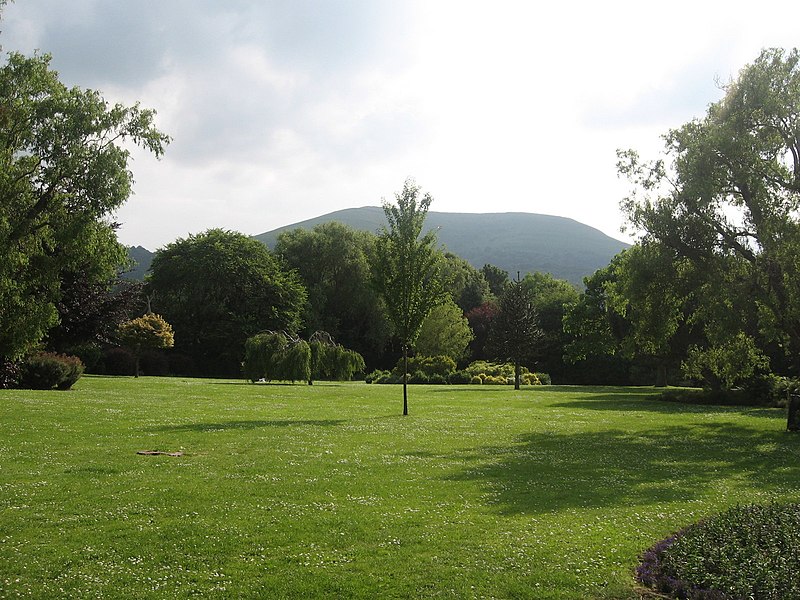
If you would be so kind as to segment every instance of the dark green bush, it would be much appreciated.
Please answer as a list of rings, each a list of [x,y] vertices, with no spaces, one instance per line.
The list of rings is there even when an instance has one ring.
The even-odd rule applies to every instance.
[[[455,385],[462,384],[466,384],[470,383],[471,379],[470,374],[463,370],[459,370],[452,373],[448,376],[448,383]]]
[[[29,389],[49,390],[55,388],[62,390],[67,390],[78,380],[83,373],[84,367],[82,362],[77,357],[51,353],[37,353],[27,358],[23,364],[20,386]]]
[[[104,356],[103,361],[105,365],[105,373],[109,375],[134,375],[136,361],[132,353],[123,348],[115,347],[107,350]]]
[[[428,379],[428,383],[432,384],[441,385],[449,383],[445,376],[438,374],[432,374]]]
[[[777,599],[800,598],[800,553],[796,552],[800,544],[800,504],[783,504],[738,506],[691,526],[654,546],[643,555],[641,564],[637,570],[637,578],[646,586],[675,598],[702,599],[752,598]]]
[[[456,363],[448,356],[439,355],[441,356],[416,356],[408,359],[408,373],[411,374],[419,371],[429,378],[431,376],[435,374],[441,375],[447,377],[456,370]],[[395,367],[392,372],[395,376],[402,380],[403,368],[403,359],[401,358]]]
[[[552,381],[550,375],[547,373],[537,372],[533,374],[538,378],[538,379],[541,385],[551,385]]]
[[[77,356],[62,355],[58,355],[63,364],[66,366],[67,370],[65,377],[55,386],[60,390],[68,390],[73,386],[84,373],[85,367],[81,360]]]
[[[411,374],[409,378],[408,383],[413,384],[426,384],[430,382],[430,377],[426,373],[421,370],[416,370]]]

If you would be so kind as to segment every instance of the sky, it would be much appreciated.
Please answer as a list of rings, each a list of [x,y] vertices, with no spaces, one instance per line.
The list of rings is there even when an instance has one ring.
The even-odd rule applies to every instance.
[[[722,87],[765,48],[800,46],[800,2],[766,0],[754,3],[707,0],[570,2],[403,0],[15,0],[5,7],[0,24],[2,52],[49,52],[64,84],[100,90],[108,102],[137,103],[157,111],[156,124],[173,139],[160,161],[136,148],[130,150],[135,192],[115,216],[120,242],[154,250],[176,240],[217,227],[254,235],[337,210],[390,202],[410,176],[434,199],[430,210],[445,212],[530,212],[573,218],[616,238],[629,242],[635,232],[621,232],[625,219],[618,207],[630,185],[616,175],[616,149],[637,149],[643,157],[655,158],[663,147],[662,134],[704,114],[709,104],[722,98]]]

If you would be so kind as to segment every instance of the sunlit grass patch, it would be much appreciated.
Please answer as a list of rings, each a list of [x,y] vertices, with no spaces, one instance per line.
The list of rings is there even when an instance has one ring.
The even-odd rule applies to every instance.
[[[784,431],[783,413],[776,410],[689,406],[653,401],[647,389],[545,387],[529,389],[417,386],[410,389],[410,415],[403,418],[400,387],[358,384],[256,385],[233,381],[86,377],[71,392],[0,392],[3,433],[0,449],[0,597],[50,597],[283,597],[634,598],[634,572],[640,552],[685,525],[735,504],[800,498],[800,440]],[[138,450],[181,451],[183,456],[139,456]]]

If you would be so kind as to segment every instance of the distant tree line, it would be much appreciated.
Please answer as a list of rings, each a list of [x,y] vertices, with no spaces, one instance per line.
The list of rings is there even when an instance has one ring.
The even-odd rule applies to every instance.
[[[800,56],[797,51],[765,50],[725,88],[725,98],[709,106],[707,114],[667,133],[663,157],[645,162],[632,150],[619,152],[618,170],[631,181],[632,192],[622,206],[639,241],[585,280],[583,290],[545,273],[509,274],[490,264],[477,268],[437,244],[435,233],[424,227],[430,199],[409,179],[393,203],[383,203],[388,227],[373,235],[336,223],[281,233],[274,251],[241,233],[215,229],[174,241],[157,251],[144,284],[120,281],[119,273],[129,266],[109,215],[129,197],[131,180],[123,138],[161,155],[170,139],[153,126],[153,112],[138,107],[108,106],[97,92],[64,87],[49,66],[50,56],[10,54],[0,73],[0,386],[20,379],[25,358],[44,353],[79,356],[89,371],[158,374],[238,377],[260,372],[267,379],[291,348],[303,362],[308,345],[308,380],[340,373],[310,341],[317,332],[325,332],[337,347],[364,358],[360,371],[395,370],[400,358],[446,357],[461,370],[474,361],[502,359],[537,372],[556,383],[617,384],[694,384],[716,391],[770,389],[780,376],[800,376]],[[266,352],[280,340],[263,338],[266,331],[284,334],[283,350]]]

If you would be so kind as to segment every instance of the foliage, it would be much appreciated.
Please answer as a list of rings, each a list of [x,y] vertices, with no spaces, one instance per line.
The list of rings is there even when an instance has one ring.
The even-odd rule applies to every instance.
[[[495,301],[488,301],[466,313],[466,317],[474,336],[469,348],[470,357],[474,360],[488,359],[489,357],[486,351],[486,344],[491,328],[491,324],[498,311],[498,307]]]
[[[169,140],[153,126],[154,112],[139,107],[109,106],[97,91],[65,87],[50,66],[50,55],[25,56],[12,52],[0,70],[0,252],[0,356],[13,359],[31,350],[59,320],[56,305],[59,299],[62,273],[83,271],[90,282],[107,282],[125,261],[125,250],[117,241],[110,215],[126,201],[131,191],[132,175],[128,169],[129,150],[123,144],[133,143],[160,156]]]
[[[5,358],[0,358],[0,389],[9,389],[16,388],[19,384],[22,374],[22,368],[20,360],[12,360]]]
[[[644,238],[658,241],[692,263],[699,276],[719,274],[732,259],[741,289],[748,289],[743,298],[756,308],[758,332],[766,340],[786,349],[796,368],[800,367],[800,273],[800,225],[796,218],[800,197],[800,53],[796,50],[767,49],[741,71],[738,78],[725,87],[725,98],[709,106],[706,116],[667,133],[665,158],[652,162],[642,162],[634,151],[620,152],[619,172],[629,177],[635,188],[623,206],[633,227],[644,232]],[[746,315],[734,315],[743,325],[732,334],[741,332],[752,336]],[[725,290],[709,289],[709,298],[726,298]]]
[[[757,347],[753,339],[740,331],[725,344],[703,349],[696,347],[690,347],[686,361],[682,365],[687,376],[712,383],[711,388],[729,390],[753,378],[757,372],[769,370],[769,362],[767,358]]]
[[[466,312],[480,305],[489,299],[491,294],[488,283],[484,277],[482,272],[476,269],[467,261],[451,252],[444,252],[443,277],[447,285],[447,289],[453,302],[459,306],[462,312]]]
[[[60,287],[61,291],[60,298],[56,305],[59,317],[59,324],[48,331],[46,338],[47,347],[55,351],[77,353],[76,349],[92,345],[112,343],[119,325],[134,313],[139,314],[142,302],[141,294],[143,283],[116,278],[105,281],[94,281],[88,275],[86,270],[62,272]],[[88,369],[91,366],[84,361]]]
[[[135,357],[128,349],[119,347],[113,347],[106,350],[101,361],[103,373],[109,375],[135,375],[137,362]]]
[[[310,367],[311,375],[309,379],[309,384],[315,379],[342,381],[352,380],[357,373],[363,373],[366,365],[363,358],[359,353],[348,349],[334,342],[333,338],[327,332],[317,331],[309,338],[310,356]]]
[[[149,348],[170,348],[174,346],[174,333],[170,324],[160,315],[152,313],[148,313],[140,317],[124,322],[119,326],[117,334],[120,343],[137,353]]]
[[[464,316],[462,309],[449,298],[443,303],[433,308],[424,319],[414,348],[418,354],[430,356],[441,355],[449,356],[454,362],[458,362],[465,357],[469,343],[474,337],[468,321]]]
[[[793,551],[800,543],[800,504],[776,504],[737,506],[689,527],[655,546],[644,555],[642,564],[637,570],[637,577],[644,584],[671,597],[708,600],[730,598],[800,598],[800,555]]]
[[[326,331],[343,345],[376,360],[381,356],[389,336],[389,327],[377,294],[370,284],[370,266],[368,257],[374,252],[375,234],[355,230],[336,221],[317,225],[311,231],[299,228],[281,233],[278,237],[274,252],[290,268],[297,272],[308,293],[308,301],[304,314],[304,337],[318,330]]]
[[[175,242],[159,250],[153,259],[148,286],[154,296],[153,305],[174,327],[176,334],[176,350],[191,357],[202,374],[227,374],[236,377],[240,372],[243,346],[247,338],[265,329],[297,332],[306,300],[306,293],[297,276],[284,270],[269,250],[262,244],[242,234],[218,229],[213,229]]]
[[[498,313],[493,320],[487,344],[490,354],[495,358],[505,361],[511,361],[515,366],[514,381],[515,389],[519,389],[522,363],[533,361],[539,352],[539,343],[543,333],[539,326],[538,317],[530,290],[519,281],[514,281],[509,284],[500,300]]]
[[[404,183],[403,190],[395,196],[396,204],[391,204],[384,200],[383,207],[388,226],[383,228],[377,240],[372,267],[372,273],[375,287],[382,298],[395,335],[401,342],[404,358],[415,342],[424,321],[431,309],[446,299],[446,292],[443,279],[441,254],[436,248],[436,231],[422,232],[425,220],[432,198],[428,193],[420,198],[420,188],[410,179]],[[406,388],[404,376],[404,399],[403,414],[408,415]]]
[[[49,390],[55,388],[62,390],[69,390],[84,372],[84,365],[77,357],[59,354],[43,352],[34,354],[26,358],[22,366],[22,374],[20,382],[20,387],[28,389]]]
[[[480,360],[481,361],[475,361],[466,367],[465,374],[470,377],[469,383],[484,384],[507,384],[516,382],[516,366],[512,363],[498,363]],[[550,380],[549,375],[542,373],[533,373],[527,367],[521,366],[519,370],[519,383],[526,385],[539,385],[543,384],[542,377],[546,380],[549,386]]]
[[[446,378],[452,373],[456,371],[456,364],[451,357],[445,355],[427,356],[418,355],[413,357],[408,357],[408,372],[412,373],[419,371],[429,377],[435,375],[439,375]],[[402,358],[395,367],[392,373],[398,380],[402,380],[404,369]]]
[[[563,328],[564,315],[578,302],[579,293],[575,286],[566,280],[557,279],[549,273],[536,272],[526,274],[522,281],[522,285],[530,291],[532,302],[537,314],[542,335],[539,341],[538,361],[539,367],[555,375],[560,382],[567,377],[568,368],[564,361],[564,349],[568,342],[568,337]]]
[[[122,323],[118,329],[117,336],[120,343],[130,349],[136,360],[135,367],[135,376],[138,377],[139,373],[140,358],[144,350],[170,348],[174,346],[174,334],[171,326],[160,314],[148,313],[140,317]]]
[[[494,265],[486,263],[480,270],[489,287],[491,293],[497,298],[503,295],[506,287],[510,282],[509,276],[508,272]]]
[[[245,377],[253,382],[263,379],[269,381],[301,381],[308,382],[311,378],[311,348],[307,342],[286,332],[264,332],[248,338],[245,343],[245,355],[242,367]]]

